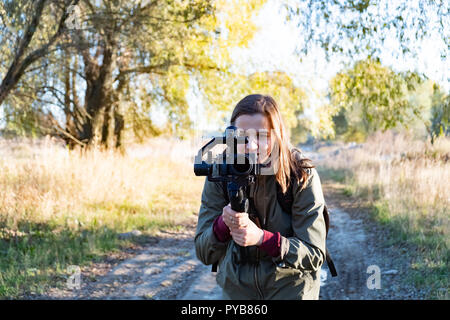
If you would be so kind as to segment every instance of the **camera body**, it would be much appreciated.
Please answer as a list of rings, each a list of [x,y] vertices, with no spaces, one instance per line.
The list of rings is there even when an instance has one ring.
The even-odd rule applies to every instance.
[[[252,153],[239,154],[237,152],[239,144],[246,144],[248,138],[239,134],[238,129],[234,126],[230,126],[226,128],[224,136],[213,138],[200,149],[198,154],[195,159],[194,168],[194,172],[196,176],[208,176],[208,181],[218,181],[235,182],[240,185],[247,180],[254,180],[254,176],[261,174],[261,168],[257,161],[257,155]],[[226,144],[227,148],[216,160],[216,162],[213,162],[211,149],[218,144]],[[206,152],[207,156],[206,161],[202,160]]]
[[[236,126],[228,126],[225,131],[225,135],[221,137],[214,137],[200,149],[198,154],[195,159],[194,168],[195,175],[200,176],[207,176],[209,181],[227,183],[227,191],[231,207],[234,211],[241,212],[249,212],[249,200],[247,196],[248,187],[255,182],[255,177],[261,173],[261,166],[257,162],[257,154],[237,154],[239,144],[246,144],[248,140],[245,136],[241,135]],[[227,146],[224,152],[220,155],[215,163],[213,162],[211,149],[218,144],[226,144]],[[201,160],[206,152],[207,154],[207,161]]]
[[[248,141],[247,137],[243,136],[235,126],[230,126],[226,128],[224,136],[220,137],[214,137],[201,148],[195,158],[194,169],[195,176],[207,176],[209,181],[226,183],[226,189],[230,203],[231,209],[237,212],[244,212],[249,214],[249,218],[254,221],[256,225],[260,226],[258,218],[254,211],[254,207],[250,208],[249,191],[249,186],[255,183],[256,176],[261,174],[261,165],[258,163],[256,154],[241,154],[237,153],[239,143],[244,145],[245,150],[245,145]],[[224,152],[213,162],[211,149],[218,144],[226,144],[227,146]],[[236,244],[241,252],[241,257],[248,257],[248,248],[240,246]],[[201,160],[206,153],[207,155],[207,161]],[[213,266],[213,272],[216,267]]]

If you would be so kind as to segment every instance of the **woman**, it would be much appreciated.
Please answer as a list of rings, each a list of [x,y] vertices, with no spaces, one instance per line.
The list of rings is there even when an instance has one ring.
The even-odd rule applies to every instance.
[[[324,208],[324,200],[319,177],[316,171],[306,159],[302,159],[292,149],[277,103],[269,96],[256,94],[247,96],[236,105],[231,118],[231,124],[249,134],[245,149],[237,152],[256,153],[261,163],[274,166],[276,170],[270,175],[258,175],[249,194],[253,197],[254,208],[262,225],[258,225],[250,219],[247,213],[239,213],[232,210],[224,194],[221,183],[205,180],[195,239],[197,257],[206,265],[218,263],[219,269],[216,279],[223,290],[223,299],[318,299],[320,286],[320,270],[325,258],[325,246],[326,230],[322,212]],[[277,184],[284,193],[291,187],[293,195],[292,213],[284,212],[277,200]],[[259,139],[256,133],[269,132],[265,139]],[[275,149],[278,158],[270,157]]]

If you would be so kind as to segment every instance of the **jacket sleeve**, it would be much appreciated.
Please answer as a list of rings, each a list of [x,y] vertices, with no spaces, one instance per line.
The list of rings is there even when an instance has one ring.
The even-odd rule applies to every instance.
[[[275,258],[276,262],[283,264],[305,271],[315,271],[319,269],[325,260],[325,256],[326,228],[323,213],[325,201],[324,200],[320,179],[316,170],[312,168],[308,183],[302,191],[296,182],[294,186],[293,193],[294,199],[292,207],[292,226],[294,237],[282,237],[281,242],[281,252],[279,257]]]
[[[229,240],[225,242],[220,242],[216,237],[213,231],[213,223],[216,217],[222,214],[223,208],[227,205],[220,182],[209,182],[206,176],[201,198],[201,204],[198,216],[198,221],[195,238],[195,246],[197,258],[207,266],[216,262],[225,254]]]

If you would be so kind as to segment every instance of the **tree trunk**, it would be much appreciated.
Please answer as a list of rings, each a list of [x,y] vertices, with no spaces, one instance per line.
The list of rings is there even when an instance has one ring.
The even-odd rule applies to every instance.
[[[115,143],[115,147],[117,148],[121,148],[123,144],[122,138],[123,139],[124,119],[123,115],[119,113],[117,106],[114,111],[114,122],[115,126],[114,129]]]
[[[38,27],[40,22],[45,5],[46,0],[39,0],[34,3],[35,7],[30,22],[27,26],[18,44],[18,49],[10,66],[7,73],[0,84],[0,105],[2,104],[8,95],[16,86],[27,69],[30,65],[48,54],[50,48],[62,35],[65,29],[65,22],[69,15],[67,7],[71,5],[76,6],[80,0],[75,0],[70,3],[66,3],[63,9],[63,13],[58,21],[57,30],[50,38],[47,42],[37,49],[31,52],[25,56],[25,52],[30,49],[29,46]]]
[[[110,128],[111,124],[113,108],[113,103],[112,99],[114,91],[112,85],[113,55],[113,47],[105,43],[103,50],[103,59],[101,67],[93,60],[85,60],[86,68],[86,77],[87,85],[85,99],[85,108],[90,117],[86,121],[83,132],[83,139],[87,140],[89,147],[98,147],[101,145],[107,146],[109,132],[113,132]]]
[[[70,137],[71,136],[76,138],[77,134],[75,123],[75,116],[76,116],[72,107],[71,93],[73,92],[73,87],[76,83],[71,83],[72,74],[70,70],[71,61],[69,57],[65,53],[64,66],[64,85],[65,89],[64,94],[64,102],[65,124],[65,130],[71,135],[69,136],[64,136],[63,138],[68,146],[72,149],[77,143]]]

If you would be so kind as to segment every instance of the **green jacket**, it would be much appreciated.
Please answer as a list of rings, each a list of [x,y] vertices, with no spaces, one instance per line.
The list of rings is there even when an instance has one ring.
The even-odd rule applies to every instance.
[[[306,186],[302,191],[296,181],[293,185],[293,191],[294,201],[292,207],[292,215],[283,211],[277,201],[276,182],[274,175],[257,176],[255,185],[250,191],[254,196],[254,202],[261,222],[264,214],[266,223],[265,229],[271,232],[281,232],[281,253],[279,257],[272,258],[256,246],[248,246],[249,254],[259,262],[253,264],[241,262],[241,256],[239,248],[232,239],[224,243],[218,241],[214,234],[212,225],[216,217],[222,214],[223,207],[227,205],[220,182],[210,182],[206,177],[202,194],[195,240],[196,253],[199,260],[207,266],[218,261],[219,268],[216,279],[219,286],[223,289],[224,297],[232,299],[318,299],[320,286],[320,270],[325,258],[326,228],[322,213],[324,206],[324,199],[320,179],[316,170],[312,169]]]

